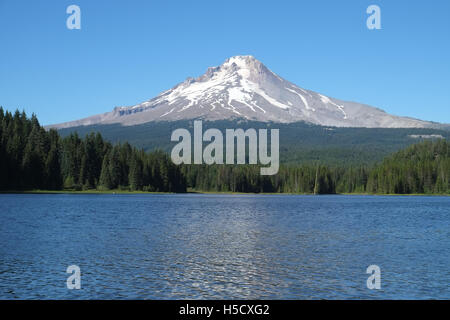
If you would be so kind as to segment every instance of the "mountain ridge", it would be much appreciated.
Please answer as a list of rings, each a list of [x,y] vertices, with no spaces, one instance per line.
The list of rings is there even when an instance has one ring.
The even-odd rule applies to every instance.
[[[196,78],[189,77],[172,88],[145,102],[127,107],[115,107],[112,111],[65,123],[47,126],[49,128],[67,128],[80,126],[117,123],[126,126],[136,125],[151,122],[202,119],[212,121],[242,119],[252,121],[286,123],[305,122],[324,126],[347,127],[386,128],[441,128],[446,125],[412,118],[390,115],[381,109],[360,103],[342,100],[330,97],[323,94],[301,88],[277,75],[258,60],[251,56],[235,56],[226,60],[222,65],[208,68],[204,74]]]

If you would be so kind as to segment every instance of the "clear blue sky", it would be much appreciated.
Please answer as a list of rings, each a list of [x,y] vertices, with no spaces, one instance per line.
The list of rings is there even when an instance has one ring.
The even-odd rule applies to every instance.
[[[300,1],[226,0],[157,1],[117,0],[48,0],[42,1],[0,0],[0,105],[10,110],[18,108],[35,113],[43,124],[59,123],[109,111],[116,106],[132,105],[147,100],[168,89],[189,76],[199,76],[210,66],[220,65],[227,57],[250,53],[276,73],[302,87],[338,98],[366,103],[383,109],[394,114],[450,123],[450,1],[364,0],[327,1],[319,0]],[[366,9],[371,3],[381,6],[382,30],[369,31],[366,26]],[[67,30],[66,25],[66,7],[72,4],[80,6],[82,15],[81,30]]]

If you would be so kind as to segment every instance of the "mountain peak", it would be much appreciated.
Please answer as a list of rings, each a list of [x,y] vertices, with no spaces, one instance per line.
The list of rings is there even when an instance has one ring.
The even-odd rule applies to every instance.
[[[251,55],[238,55],[228,58],[222,65],[222,66],[226,66],[234,64],[240,67],[244,68],[255,65],[256,64],[263,64],[253,56]]]
[[[213,67],[208,67],[206,73],[194,80],[202,82],[214,79],[216,81],[231,82],[236,83],[243,79],[254,82],[257,82],[259,77],[270,71],[257,59],[250,55],[240,55],[228,58],[224,63],[219,66]]]

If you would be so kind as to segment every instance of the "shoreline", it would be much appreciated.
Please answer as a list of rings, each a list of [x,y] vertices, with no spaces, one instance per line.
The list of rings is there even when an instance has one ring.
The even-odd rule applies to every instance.
[[[221,195],[282,195],[315,196],[335,195],[336,196],[445,196],[449,197],[450,194],[383,194],[361,193],[347,193],[325,194],[301,193],[254,193],[236,192],[204,191],[190,190],[184,193],[164,192],[135,191],[119,190],[18,190],[10,190],[6,191],[0,191],[0,195],[3,194],[85,194],[100,195],[104,194],[113,195],[143,195],[147,194],[149,195],[156,194],[156,195],[177,194]]]

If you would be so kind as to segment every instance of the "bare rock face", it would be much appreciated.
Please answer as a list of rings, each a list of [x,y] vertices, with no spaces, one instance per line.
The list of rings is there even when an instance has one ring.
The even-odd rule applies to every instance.
[[[216,120],[245,119],[254,121],[288,123],[302,121],[325,126],[347,127],[422,128],[428,128],[439,127],[439,124],[405,117],[393,116],[377,108],[358,103],[339,100],[311,91],[303,89],[278,76],[252,56],[236,56],[226,60],[221,66],[208,68],[205,74],[195,79],[190,78],[150,100],[134,106],[124,107],[117,107],[113,111],[71,122],[50,126],[56,128],[65,128],[84,125],[105,124],[117,123],[128,126],[155,121],[170,121],[192,119]]]

